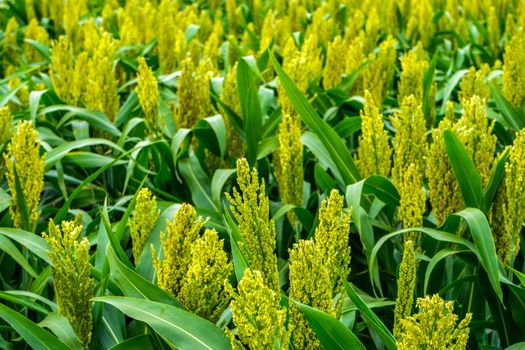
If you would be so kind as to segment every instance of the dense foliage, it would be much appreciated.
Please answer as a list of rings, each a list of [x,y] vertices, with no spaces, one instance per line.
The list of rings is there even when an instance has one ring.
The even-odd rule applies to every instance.
[[[192,1],[168,0],[0,0],[0,279],[0,348],[69,349],[474,349],[525,349],[525,270],[521,236],[525,219],[525,0],[387,0],[383,1],[257,0]]]

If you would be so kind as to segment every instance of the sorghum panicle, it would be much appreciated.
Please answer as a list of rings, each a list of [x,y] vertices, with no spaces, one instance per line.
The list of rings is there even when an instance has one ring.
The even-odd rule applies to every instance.
[[[130,222],[130,233],[132,241],[132,251],[135,263],[137,264],[146,242],[160,215],[160,211],[157,207],[156,198],[148,188],[142,188],[137,195],[133,218]]]
[[[137,93],[142,110],[144,114],[144,119],[147,126],[153,131],[159,130],[158,117],[159,110],[158,106],[159,102],[158,99],[159,97],[158,84],[152,70],[148,65],[143,57],[139,57],[139,69],[137,77]]]
[[[196,314],[213,322],[217,321],[230,302],[230,293],[231,287],[228,280],[233,268],[232,264],[228,262],[228,257],[224,249],[224,240],[219,238],[217,232],[214,230],[207,229],[202,237],[198,238],[191,246],[191,259],[185,276],[182,281],[182,285],[179,296],[181,303],[189,310]]]
[[[233,191],[233,196],[227,195],[228,200],[231,205],[231,209],[234,216],[238,223],[238,228],[243,241],[239,243],[240,248],[247,260],[248,265],[253,269],[260,271],[267,286],[279,294],[279,279],[277,267],[277,258],[275,253],[276,245],[275,234],[276,236],[275,224],[269,217],[269,200],[265,192],[265,185],[263,179],[260,184],[256,167],[251,171],[248,163],[245,158],[237,160],[237,180],[240,192],[235,187]]]
[[[359,141],[357,164],[363,177],[374,175],[389,176],[391,168],[391,162],[392,150],[389,143],[387,130],[386,132],[381,114],[378,107],[369,91],[365,89],[365,97],[366,103],[364,107],[364,111],[360,112],[362,121],[361,130],[361,134]]]
[[[415,286],[416,279],[417,265],[415,254],[414,242],[411,240],[405,240],[402,259],[399,270],[399,275],[397,281],[397,295],[394,314],[394,336],[398,338],[400,330],[400,322],[407,317],[411,316],[414,302]]]
[[[55,295],[60,313],[68,319],[81,344],[87,346],[91,340],[92,322],[92,305],[91,300],[94,295],[94,280],[91,276],[91,270],[89,250],[89,243],[86,237],[81,238],[82,230],[81,215],[77,215],[74,221],[63,221],[60,225],[56,225],[51,219],[49,223],[48,232],[42,234],[53,250],[48,253],[53,265],[53,280]]]
[[[437,295],[431,297],[419,298],[417,301],[417,307],[421,310],[417,314],[407,317],[400,322],[400,329],[397,337],[398,341],[397,345],[399,350],[425,349],[448,350],[465,350],[469,336],[470,330],[468,326],[472,317],[472,313],[467,313],[464,319],[457,323],[459,317],[453,313],[453,301],[446,302]]]
[[[290,115],[283,115],[278,132],[279,147],[277,153],[275,165],[275,174],[278,185],[279,191],[283,204],[291,204],[301,207],[303,202],[303,180],[304,176],[303,171],[303,146],[301,142],[301,134],[300,121],[291,117]],[[292,224],[295,222],[295,217],[291,210],[288,214],[288,218]]]
[[[233,316],[233,321],[237,329],[237,333],[240,340],[252,350],[257,350],[280,349],[285,350],[288,348],[289,334],[285,327],[286,317],[286,309],[280,307],[280,299],[278,294],[274,289],[269,287],[262,273],[256,270],[246,269],[243,277],[240,281],[237,288],[238,294],[234,293],[231,305]],[[235,347],[236,342],[230,332],[230,336]]]
[[[41,212],[38,207],[44,182],[43,180],[45,160],[45,155],[40,156],[40,142],[37,132],[30,121],[23,121],[18,123],[18,128],[7,147],[7,151],[4,154],[4,161],[7,169],[6,176],[11,193],[12,201],[11,199],[10,213],[14,222],[14,227],[23,228],[30,231],[34,231]],[[17,185],[18,180],[24,198],[28,216],[28,226],[24,227],[20,203],[18,202]]]

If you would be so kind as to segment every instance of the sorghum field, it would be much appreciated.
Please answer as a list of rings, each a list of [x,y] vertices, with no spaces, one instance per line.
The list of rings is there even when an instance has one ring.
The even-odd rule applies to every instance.
[[[207,349],[294,350],[311,349],[525,349],[525,265],[520,240],[525,217],[525,0],[289,0],[0,0],[0,349]]]

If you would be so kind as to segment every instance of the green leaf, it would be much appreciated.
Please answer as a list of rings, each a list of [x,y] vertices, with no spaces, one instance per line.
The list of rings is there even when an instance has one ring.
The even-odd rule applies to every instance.
[[[212,211],[218,211],[218,208],[212,198],[210,197],[211,189],[210,181],[208,177],[202,169],[196,156],[192,155],[179,161],[179,168],[180,172],[191,192],[193,201],[196,206],[202,208]]]
[[[464,69],[462,70],[456,71],[451,77],[447,79],[447,82],[443,90],[443,96],[442,101],[441,114],[445,114],[446,109],[446,105],[452,93],[455,88],[459,83],[460,82],[462,77],[468,73],[469,71],[468,69]]]
[[[247,58],[241,58],[238,62],[238,69],[237,80],[239,97],[241,102],[241,107],[244,118],[244,131],[247,148],[247,158],[250,164],[253,165],[257,158],[258,150],[258,146],[261,136],[262,125],[263,125],[261,108],[256,83],[257,83],[256,76],[251,68]]]
[[[525,350],[525,342],[521,342],[512,345],[504,349],[507,350]]]
[[[335,350],[340,349],[353,350],[360,349],[365,350],[364,346],[354,334],[349,330],[338,320],[326,313],[322,311],[300,303],[296,302],[295,303],[304,314],[306,319],[325,349]]]
[[[21,218],[22,222],[22,229],[29,231],[34,231],[35,227],[31,227],[30,219],[29,215],[30,215],[22,187],[22,185],[20,182],[18,174],[16,167],[13,167],[15,180],[16,200]]]
[[[43,116],[49,113],[60,111],[67,111],[68,113],[61,118],[58,127],[60,127],[73,118],[78,118],[87,122],[92,126],[100,130],[105,131],[109,133],[114,136],[119,137],[121,133],[119,129],[113,124],[104,113],[98,111],[94,111],[83,108],[66,105],[54,105],[49,107],[44,108],[39,112],[39,116]]]
[[[121,152],[124,152],[121,147],[114,143],[105,139],[97,138],[91,138],[82,140],[67,142],[60,145],[56,147],[52,150],[46,155],[45,166],[46,171],[50,169],[70,152],[73,150],[82,148],[90,146],[94,146],[105,145]],[[108,164],[116,160],[110,157],[109,159],[103,166]]]
[[[191,313],[182,309],[173,306],[142,299],[126,297],[113,297],[108,296],[94,298],[94,302],[103,302],[113,306],[132,318],[146,323],[156,331],[161,336],[173,346],[181,350],[195,350],[204,349],[208,350],[221,349],[231,349],[231,346],[223,331],[210,322]]]
[[[211,191],[212,199],[218,208],[220,208],[220,201],[223,187],[228,180],[232,175],[236,173],[236,169],[219,169],[214,172],[211,184]]]
[[[500,185],[503,180],[505,173],[505,166],[510,154],[507,148],[500,157],[494,167],[493,167],[491,176],[487,185],[484,191],[483,197],[484,201],[484,205],[483,209],[487,213],[491,206],[497,191]]]
[[[172,295],[156,286],[145,279],[120,261],[111,247],[108,247],[107,252],[108,261],[111,269],[111,276],[122,291],[126,297],[140,298],[174,306],[184,308]]]
[[[39,323],[39,326],[47,328],[53,332],[57,337],[61,341],[65,344],[71,349],[78,350],[84,349],[78,340],[76,335],[70,323],[67,318],[57,312],[49,314],[46,318]]]
[[[49,332],[44,329],[15,311],[0,303],[0,317],[6,322],[35,350],[45,349],[54,350],[69,350],[70,348]]]
[[[224,221],[226,222],[230,238],[230,242],[232,251],[232,257],[235,274],[238,282],[242,279],[245,269],[249,268],[249,265],[239,247],[239,242],[242,242],[242,237],[229,211],[229,209],[225,209],[224,214]]]
[[[352,301],[360,311],[363,318],[367,324],[369,326],[375,330],[385,345],[387,349],[391,350],[395,350],[397,348],[395,339],[388,329],[372,310],[368,306],[363,300],[355,291],[350,283],[349,284],[345,279],[344,283],[344,287],[347,294]]]
[[[155,348],[151,341],[151,336],[148,334],[142,334],[131,338],[124,341],[110,348],[109,350],[155,350]]]
[[[428,265],[426,269],[424,281],[424,290],[423,294],[427,296],[427,289],[431,274],[434,269],[440,261],[452,255],[457,254],[464,252],[466,252],[465,250],[445,249],[441,249],[433,256]]]
[[[469,156],[464,146],[454,133],[447,128],[444,132],[444,137],[448,156],[459,186],[466,206],[481,209],[483,206],[481,177],[473,161]]]
[[[331,158],[337,167],[344,181],[344,186],[358,181],[361,177],[352,157],[347,147],[333,128],[325,121],[320,117],[294,83],[286,74],[283,70],[272,53],[272,61],[281,83],[295,109],[302,119],[319,138],[327,150]]]
[[[4,236],[0,236],[0,250],[6,253],[28,273],[33,277],[37,278],[37,274],[24,256],[12,241]]]
[[[525,127],[525,114],[519,109],[515,107],[508,101],[497,87],[490,82],[489,81],[488,85],[495,103],[499,110],[506,124],[515,131],[518,131]]]
[[[42,237],[31,232],[13,228],[0,228],[0,235],[6,236],[27,248],[27,249],[50,265],[52,264],[47,252],[51,250],[51,246]]]
[[[477,254],[481,264],[487,273],[488,277],[493,288],[500,301],[503,302],[503,296],[499,276],[498,258],[495,247],[493,236],[487,219],[484,213],[477,209],[473,208],[467,208],[455,214],[453,214],[463,218],[467,223],[476,248],[477,248],[476,253]]]

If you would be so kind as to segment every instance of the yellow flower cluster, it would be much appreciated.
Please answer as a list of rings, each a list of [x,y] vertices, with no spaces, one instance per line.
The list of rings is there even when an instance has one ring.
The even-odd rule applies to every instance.
[[[343,212],[344,197],[335,189],[331,191],[329,198],[322,201],[319,210],[319,223],[314,234],[314,241],[320,252],[330,271],[330,283],[333,293],[339,293],[342,286],[342,278],[345,279],[348,275],[350,271],[350,248],[349,244],[350,224],[351,210],[347,213]],[[342,304],[336,309],[336,315],[340,315],[340,307]]]
[[[521,229],[525,220],[525,205],[522,200],[522,195],[525,190],[525,130],[521,130],[517,135],[511,148],[509,159],[505,168],[505,188],[506,198],[504,210],[505,224],[505,228],[509,237],[511,238],[509,250],[510,262],[513,263],[514,259],[517,255],[520,248],[520,241]]]
[[[319,37],[314,33],[308,36],[299,50],[295,47],[293,39],[289,38],[283,53],[284,59],[283,68],[301,91],[306,93],[311,80],[315,77],[321,74],[323,65],[322,62],[321,51],[319,47]],[[296,113],[283,88],[279,83],[278,89],[279,101],[282,108],[283,114],[289,114],[295,117]]]
[[[325,89],[330,89],[336,87],[341,81],[345,66],[344,67],[345,62],[343,58],[345,56],[347,48],[343,44],[343,40],[340,36],[336,36],[333,41],[329,43],[327,50],[326,57],[326,62],[323,74],[323,85]]]
[[[406,97],[413,94],[419,103],[423,104],[424,93],[424,89],[423,85],[424,77],[429,65],[427,54],[425,51],[421,42],[419,42],[417,46],[400,59],[402,72],[398,87],[398,100],[401,101]],[[434,103],[436,86],[432,83],[428,97],[430,109],[428,118],[429,122],[427,124],[431,125],[431,122],[434,118]]]
[[[222,313],[229,304],[231,287],[228,280],[233,268],[232,264],[228,262],[228,257],[223,248],[225,240],[219,239],[217,232],[214,230],[207,229],[202,237],[198,238],[191,246],[191,260],[178,297],[183,305],[196,314],[213,322],[217,321]]]
[[[147,64],[144,58],[142,56],[139,60],[139,69],[137,77],[137,86],[136,90],[143,113],[145,122],[149,129],[154,132],[159,129],[158,120],[158,115],[159,111],[158,104],[159,93],[158,88],[158,84],[151,68]]]
[[[10,211],[15,227],[25,229],[33,232],[40,215],[40,211],[38,207],[39,202],[44,183],[43,179],[45,159],[45,155],[40,156],[40,142],[37,132],[30,121],[23,121],[18,124],[17,132],[12,136],[11,143],[7,145],[7,150],[4,154],[4,159],[7,171],[6,176],[12,197]],[[23,197],[28,216],[27,223],[24,223],[23,205],[18,201]],[[22,189],[22,193],[18,193],[18,188]]]
[[[237,78],[237,64],[235,64],[226,75],[223,81],[222,92],[222,100],[226,106],[238,116],[241,118],[243,117],[238,89]],[[225,125],[227,137],[227,150],[234,159],[240,158],[244,155],[243,148],[243,141],[239,134],[235,129],[225,111],[222,114]]]
[[[91,270],[89,250],[89,243],[86,237],[81,239],[82,231],[82,218],[80,214],[72,221],[63,221],[60,225],[56,225],[52,219],[49,223],[48,232],[42,234],[50,245],[52,249],[48,254],[53,264],[53,280],[55,295],[60,313],[68,319],[80,343],[87,347],[91,339],[92,323],[92,307],[91,300],[94,295],[94,280],[91,276]]]
[[[175,121],[178,128],[192,128],[198,121],[211,115],[214,109],[211,103],[210,92],[210,79],[214,71],[210,60],[206,59],[202,61],[196,68],[191,58],[188,57],[182,61],[181,75],[178,81],[177,92],[179,100],[177,108],[175,112]]]
[[[400,328],[397,345],[399,350],[427,349],[446,350],[453,349],[458,350],[462,350],[466,349],[468,339],[470,330],[468,326],[473,315],[469,313],[458,323],[458,316],[453,313],[453,305],[452,301],[446,302],[437,295],[431,297],[419,298],[416,305],[421,309],[419,313],[401,320]]]
[[[189,204],[182,204],[175,216],[173,222],[167,221],[166,234],[161,232],[161,241],[164,253],[164,260],[159,260],[152,245],[152,253],[157,271],[158,285],[179,299],[187,309],[215,323],[228,304],[230,299],[229,290],[231,290],[228,280],[232,270],[232,266],[228,261],[227,255],[223,248],[225,240],[219,239],[216,230],[206,230],[201,237],[200,233],[206,221],[201,218],[196,219],[196,210]]]
[[[114,62],[116,55],[116,43],[108,33],[99,34],[92,25],[86,24],[84,30],[83,47],[76,47],[67,37],[61,36],[52,46],[50,74],[54,89],[58,96],[67,103],[73,105],[79,105],[83,100],[87,108],[100,111],[106,114],[109,119],[114,121],[120,104],[120,98],[117,91],[118,81],[115,76]],[[76,56],[75,52],[78,50],[82,50]]]
[[[391,160],[392,150],[389,143],[387,130],[386,132],[380,111],[374,99],[368,90],[365,90],[365,97],[366,103],[364,107],[364,111],[360,112],[362,121],[361,130],[361,135],[359,138],[359,144],[357,156],[357,162],[360,172],[363,177],[374,175],[389,176],[391,168]]]
[[[279,147],[274,165],[275,169],[275,174],[281,198],[283,204],[293,204],[297,206],[302,206],[303,202],[303,146],[301,142],[301,134],[300,121],[291,117],[290,115],[283,115],[278,132]],[[291,210],[288,214],[288,218],[292,224],[295,223],[295,217]]]
[[[29,23],[24,34],[25,39],[33,40],[47,46],[49,43],[49,36],[47,32],[39,23],[34,17]],[[35,48],[30,44],[26,42],[24,45],[24,54],[29,62],[35,62],[43,58],[41,53]]]
[[[13,117],[9,107],[0,107],[0,152],[3,151],[6,144],[10,141],[13,134],[13,127],[12,125]],[[2,156],[0,159],[0,182],[3,178],[5,169],[4,168],[4,159]]]
[[[394,314],[394,336],[398,338],[401,324],[399,322],[407,317],[411,316],[414,302],[415,287],[417,267],[416,256],[415,258],[414,242],[411,240],[405,240],[403,254],[401,264],[399,270],[399,275],[397,281],[397,295]]]
[[[425,208],[425,194],[422,188],[423,184],[423,176],[425,172],[425,159],[427,151],[425,122],[420,102],[415,99],[414,94],[404,98],[401,105],[401,110],[397,112],[392,120],[392,124],[396,130],[394,141],[394,160],[392,172],[392,179],[400,194],[400,207],[398,211],[398,218],[405,228],[412,227],[418,227],[422,225]],[[411,237],[415,239],[414,234],[408,234],[404,237]]]
[[[234,216],[238,223],[238,228],[243,241],[239,242],[239,246],[249,265],[252,269],[260,271],[264,279],[266,285],[278,294],[280,290],[279,283],[279,277],[277,267],[277,258],[275,254],[276,242],[275,237],[276,233],[274,221],[269,219],[269,200],[265,192],[265,185],[263,179],[259,185],[258,173],[256,167],[251,171],[248,163],[245,158],[237,160],[237,180],[240,192],[235,187],[233,191],[233,196],[227,195],[228,200],[231,205],[231,209]]]
[[[363,86],[369,90],[376,103],[381,104],[393,79],[395,72],[395,62],[397,58],[396,48],[395,47],[396,41],[393,37],[389,37],[380,44],[378,54],[372,53],[368,56],[369,63],[362,72],[363,78]]]
[[[411,3],[410,8],[410,15],[408,19],[406,31],[407,37],[417,39],[421,41],[424,47],[428,47],[432,38],[434,35],[435,28],[432,20],[434,13],[432,5],[432,1],[428,0],[419,1],[414,0],[406,2]]]
[[[132,241],[132,251],[135,263],[137,264],[144,248],[146,242],[160,215],[160,211],[157,207],[156,199],[148,188],[142,188],[137,195],[133,218],[130,222],[130,233]]]
[[[161,232],[161,239],[164,256],[163,260],[159,260],[152,246],[152,256],[154,256],[154,264],[157,269],[158,286],[176,296],[179,294],[182,285],[182,281],[188,269],[191,259],[191,246],[196,241],[199,236],[200,231],[203,227],[205,222],[201,217],[197,218],[196,212],[192,205],[184,203],[177,211],[172,222],[166,220],[166,232]]]
[[[335,316],[336,311],[332,306],[333,294],[331,276],[331,268],[326,262],[320,250],[312,240],[300,240],[298,244],[294,244],[293,248],[290,252],[290,257],[289,274],[290,286],[289,299],[320,309]],[[300,349],[318,349],[322,346],[300,310],[296,306],[290,305],[289,323],[293,328],[293,343],[295,348]]]
[[[503,72],[503,92],[506,98],[516,107],[520,107],[525,97],[525,91],[523,87],[525,84],[525,66],[523,62],[525,59],[525,32],[523,28],[520,28],[505,45]]]
[[[452,120],[445,118],[440,123],[438,127],[432,131],[432,142],[429,149],[429,155],[427,159],[427,172],[430,202],[431,202],[437,225],[442,225],[449,215],[458,211],[463,207],[463,198],[449,160],[444,139],[444,131],[447,129],[453,129],[453,124]],[[453,103],[448,103],[447,109],[453,108]]]
[[[488,64],[484,64],[477,70],[473,67],[471,67],[466,75],[462,77],[461,81],[459,94],[459,98],[464,104],[474,96],[478,96],[483,99],[487,100],[490,96],[490,92],[487,85],[485,81],[487,77],[490,72],[490,67]]]
[[[486,108],[485,100],[476,95],[468,100],[464,100],[462,104],[464,111],[462,116],[455,125],[454,130],[472,158],[481,176],[482,182],[484,185],[489,181],[494,159],[495,150],[497,139],[493,132],[494,122],[489,124]]]
[[[13,134],[13,126],[12,128],[13,116],[9,107],[0,107],[0,149],[2,149],[4,145],[10,140]]]
[[[286,309],[280,307],[280,299],[278,293],[272,288],[267,285],[266,279],[260,271],[249,269],[245,269],[243,278],[240,281],[237,288],[238,294],[234,293],[231,305],[233,316],[233,321],[237,329],[237,334],[242,343],[252,350],[257,350],[280,349],[284,350],[288,349],[289,339],[289,334],[285,327],[286,317]],[[234,350],[244,348],[233,336],[233,334],[229,333]]]

